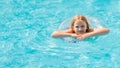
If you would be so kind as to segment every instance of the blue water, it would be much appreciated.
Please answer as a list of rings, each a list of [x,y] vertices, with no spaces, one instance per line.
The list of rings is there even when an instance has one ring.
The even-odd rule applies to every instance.
[[[120,0],[73,0],[22,0],[0,0],[0,68],[120,68],[120,35],[120,7],[119,9],[120,4]],[[78,14],[85,15],[93,17],[103,21],[105,26],[110,29],[110,30],[109,34],[108,34],[96,37],[98,38],[92,39],[90,38],[86,40],[80,41],[76,43],[72,43],[62,40],[58,38],[53,38],[51,37],[51,33],[56,30],[57,30],[62,21],[68,18],[72,17]]]

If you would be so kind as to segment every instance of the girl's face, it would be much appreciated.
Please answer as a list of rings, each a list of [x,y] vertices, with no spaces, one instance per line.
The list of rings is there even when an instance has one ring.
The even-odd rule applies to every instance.
[[[73,28],[76,34],[82,34],[86,32],[87,26],[85,22],[80,20],[76,20],[78,21],[75,21]]]

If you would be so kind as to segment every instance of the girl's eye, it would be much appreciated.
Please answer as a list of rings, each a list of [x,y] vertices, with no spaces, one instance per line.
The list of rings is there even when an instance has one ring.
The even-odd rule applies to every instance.
[[[79,28],[79,26],[74,26],[77,28]]]
[[[83,27],[84,27],[84,25],[80,26]]]

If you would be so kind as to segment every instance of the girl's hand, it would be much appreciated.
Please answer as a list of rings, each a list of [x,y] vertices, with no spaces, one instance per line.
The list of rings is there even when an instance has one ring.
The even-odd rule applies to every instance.
[[[70,36],[75,37],[79,36],[76,34],[71,34]]]
[[[78,39],[81,40],[85,40],[84,39],[89,37],[91,35],[89,34],[82,34],[84,35],[80,35],[76,38]]]
[[[81,35],[82,36],[77,37],[78,40],[82,40],[86,38],[85,37]]]

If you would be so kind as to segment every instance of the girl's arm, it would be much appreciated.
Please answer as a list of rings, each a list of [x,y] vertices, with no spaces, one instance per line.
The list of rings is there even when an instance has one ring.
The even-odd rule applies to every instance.
[[[103,34],[109,32],[109,29],[107,28],[97,28],[99,29],[94,29],[93,31],[86,33],[78,37],[78,39],[82,40],[83,39],[87,38],[91,36]]]
[[[52,37],[56,37],[65,36],[76,36],[73,32],[72,34],[72,30],[70,29],[67,30],[55,31],[51,34]]]

